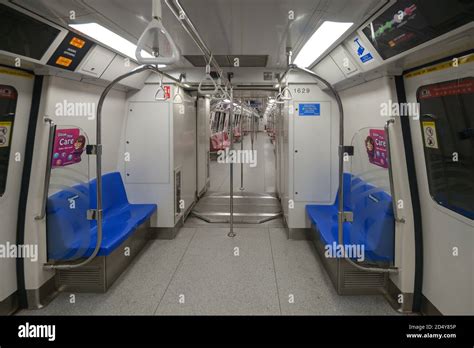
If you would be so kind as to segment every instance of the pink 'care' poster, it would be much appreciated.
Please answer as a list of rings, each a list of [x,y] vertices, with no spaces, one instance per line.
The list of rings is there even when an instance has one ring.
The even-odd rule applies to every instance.
[[[80,135],[80,130],[76,128],[72,129],[65,129],[57,130],[55,137],[53,154],[52,163],[53,167],[61,167],[70,165],[75,164],[81,162],[81,157],[86,145],[86,139],[84,135]]]
[[[386,140],[385,131],[378,129],[369,129],[369,135],[366,139],[365,143],[368,156],[369,162],[373,164],[384,168],[388,168],[388,157]]]

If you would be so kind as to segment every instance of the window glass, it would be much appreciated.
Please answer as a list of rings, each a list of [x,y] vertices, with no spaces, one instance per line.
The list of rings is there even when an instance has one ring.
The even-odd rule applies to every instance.
[[[434,200],[443,206],[469,218],[474,220],[474,78],[469,77],[464,79],[450,81],[423,86],[418,89],[417,98],[420,105],[421,118],[420,118],[430,193]]]
[[[12,86],[0,85],[0,197],[5,193],[11,148],[12,135],[18,96],[17,91]]]

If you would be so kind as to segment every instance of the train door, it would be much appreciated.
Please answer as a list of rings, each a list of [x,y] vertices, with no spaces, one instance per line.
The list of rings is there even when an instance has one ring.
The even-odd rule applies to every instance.
[[[16,290],[17,292],[16,258],[24,256],[18,254],[17,238],[16,234],[22,175],[29,117],[32,99],[34,76],[26,72],[0,67],[0,223],[0,273],[2,277],[0,284],[0,315],[9,314],[17,308]],[[30,256],[34,257],[34,252]]]
[[[414,70],[405,74],[404,79],[408,105],[418,105],[420,116],[410,121],[421,207],[424,252],[423,283],[423,293],[427,306],[423,311],[446,314],[470,314],[474,312],[474,277],[473,273],[474,217],[474,55],[470,54]]]

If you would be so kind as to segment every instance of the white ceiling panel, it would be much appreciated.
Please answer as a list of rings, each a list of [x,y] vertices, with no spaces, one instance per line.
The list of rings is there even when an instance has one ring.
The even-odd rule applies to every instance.
[[[286,60],[286,47],[291,47],[297,52],[323,20],[342,21],[349,21],[360,24],[367,14],[379,8],[385,1],[381,0],[180,0],[182,5],[202,37],[215,55],[269,55],[267,67],[272,68],[284,67]],[[151,0],[13,0],[13,2],[26,8],[63,26],[74,23],[98,22],[133,42],[137,40],[151,19]],[[175,40],[183,54],[190,55],[202,54],[198,48],[181,27],[178,21],[163,2],[163,23]],[[176,67],[190,67],[190,63],[183,59]],[[287,13],[293,10],[296,18],[290,22]],[[70,20],[70,11],[75,11],[76,19]]]

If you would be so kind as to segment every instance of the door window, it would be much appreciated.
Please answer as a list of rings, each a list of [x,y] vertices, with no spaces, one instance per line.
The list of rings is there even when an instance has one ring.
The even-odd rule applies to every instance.
[[[14,125],[18,94],[15,88],[11,86],[0,85],[0,197],[4,195],[6,188],[7,179],[10,157],[13,127]]]
[[[474,220],[474,94],[474,78],[470,77],[462,79],[433,84],[420,87],[417,92],[417,99],[420,104],[420,119],[430,194],[437,203],[466,217]]]

